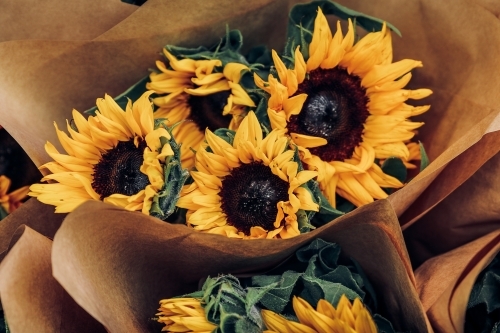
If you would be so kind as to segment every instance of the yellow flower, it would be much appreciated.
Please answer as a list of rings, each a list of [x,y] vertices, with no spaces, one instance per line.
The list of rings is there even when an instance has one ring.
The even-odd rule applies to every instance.
[[[18,189],[10,193],[8,193],[11,184],[11,180],[7,177],[1,174],[0,179],[0,205],[5,211],[8,214],[12,213],[15,210],[21,205],[21,201],[26,197],[29,191],[29,187],[27,186]]]
[[[211,153],[203,146],[196,152],[196,171],[190,172],[194,182],[184,187],[177,205],[179,207],[188,209],[187,216],[188,225],[201,232],[214,233],[236,238],[289,238],[300,234],[296,214],[299,210],[318,211],[318,205],[313,202],[310,192],[301,185],[318,175],[315,171],[298,171],[298,163],[293,161],[294,151],[288,149],[288,140],[284,135],[284,130],[273,130],[267,137],[263,138],[262,130],[255,114],[251,111],[244,119],[236,133],[231,145],[207,129],[206,137]]]
[[[165,324],[165,326],[161,331],[172,332],[182,332],[205,333],[209,333],[218,327],[208,321],[207,321],[204,308],[200,305],[200,300],[193,298],[175,298],[171,299],[160,300],[159,316],[158,322]]]
[[[262,315],[266,326],[269,330],[264,332],[286,333],[290,332],[311,333],[376,333],[377,329],[371,316],[358,297],[352,305],[344,294],[335,309],[329,302],[322,300],[319,301],[316,310],[303,299],[294,296],[293,303],[293,307],[296,315],[301,323],[288,320],[281,316],[269,310],[262,310]]]
[[[336,33],[332,36],[327,20],[319,7],[315,22],[312,40],[309,46],[309,60],[305,61],[298,47],[295,51],[294,69],[288,69],[273,50],[273,59],[280,80],[270,75],[267,83],[254,74],[256,84],[269,93],[268,112],[272,128],[285,129],[295,144],[301,148],[303,162],[311,169],[318,171],[318,180],[322,191],[334,207],[337,194],[360,206],[388,196],[381,188],[398,188],[404,185],[395,178],[385,174],[375,161],[395,157],[402,159],[408,167],[413,167],[407,162],[416,156],[409,151],[409,141],[423,123],[411,122],[406,118],[421,114],[428,110],[429,106],[414,107],[404,103],[409,99],[419,99],[429,96],[432,92],[428,89],[407,90],[403,89],[411,78],[410,70],[423,65],[420,61],[405,59],[392,64],[392,50],[390,30],[384,24],[381,31],[369,33],[354,45],[354,27],[349,19],[348,33],[344,37],[338,21]]]
[[[109,95],[97,100],[98,112],[87,120],[75,109],[72,113],[76,131],[66,122],[69,136],[55,125],[58,138],[67,154],[62,154],[48,141],[45,146],[46,151],[54,161],[44,164],[41,168],[47,168],[51,173],[41,180],[51,182],[47,184],[35,184],[31,186],[29,195],[36,197],[44,203],[56,206],[56,212],[71,212],[79,205],[88,200],[100,200],[133,211],[141,211],[148,216],[154,195],[164,186],[163,165],[166,157],[174,155],[170,144],[161,145],[160,138],[172,139],[166,128],[154,128],[153,108],[149,98],[152,92],[146,92],[134,103],[129,102],[124,112]]]
[[[198,150],[204,138],[204,132],[207,127],[213,131],[219,128],[237,129],[246,113],[246,108],[255,106],[253,101],[239,83],[242,71],[249,68],[241,63],[227,63],[221,72],[216,72],[216,69],[221,69],[223,63],[219,60],[209,60],[177,59],[164,48],[164,53],[169,61],[170,69],[161,61],[157,61],[157,66],[161,72],[150,75],[151,82],[147,84],[147,88],[153,90],[159,94],[169,94],[154,99],[154,103],[160,107],[155,113],[155,118],[166,118],[169,125],[179,124],[173,129],[173,134],[179,142],[183,143],[181,147],[182,165],[186,168],[191,168],[194,164],[194,151]]]

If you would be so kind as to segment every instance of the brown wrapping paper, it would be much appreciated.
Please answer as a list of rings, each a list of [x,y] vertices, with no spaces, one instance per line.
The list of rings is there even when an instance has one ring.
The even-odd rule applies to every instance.
[[[34,39],[49,40],[89,40],[99,36],[133,13],[138,7],[124,3],[118,0],[97,0],[91,1],[75,0],[64,2],[53,0],[39,1],[31,0],[2,1],[2,11],[0,11],[0,25],[2,29],[0,35],[0,42],[12,40]]]
[[[105,332],[104,328],[78,305],[74,301],[57,282],[52,276],[51,257],[52,241],[27,227],[21,227],[19,230],[20,238],[0,265],[0,295],[2,299],[3,309],[8,320],[8,324],[11,332],[69,333],[80,332]]]
[[[276,47],[281,47],[285,30],[288,3],[284,0],[234,1],[220,1],[216,3],[199,0],[190,2],[150,0],[119,24],[92,41],[47,41],[33,40],[0,42],[0,87],[0,100],[2,107],[0,111],[0,122],[21,145],[38,166],[49,159],[43,148],[47,140],[59,145],[53,126],[54,119],[62,126],[73,108],[83,111],[95,105],[95,100],[105,94],[117,95],[148,74],[148,68],[154,67],[155,60],[159,59],[162,47],[167,44],[190,46],[209,45],[215,43],[224,35],[227,23],[232,29],[240,29],[245,37],[245,46],[269,43]]]
[[[427,259],[446,252],[472,241],[495,230],[500,230],[499,208],[500,196],[498,189],[499,184],[500,156],[498,153],[484,165],[470,178],[449,196],[418,221],[405,231],[405,238],[414,266],[418,266]],[[482,151],[495,150],[497,145],[491,140],[485,140],[491,144]],[[490,138],[499,134],[495,133],[488,136]],[[461,168],[458,163],[455,169]]]
[[[98,202],[86,202],[69,215],[55,236],[52,255],[53,275],[76,301],[111,332],[146,332],[149,318],[155,313],[159,300],[197,290],[200,279],[223,273],[244,274],[267,270],[280,263],[294,253],[299,247],[316,238],[340,244],[345,253],[359,262],[377,291],[384,313],[400,331],[426,332],[426,320],[416,293],[413,275],[397,218],[391,210],[389,201],[381,200],[370,206],[361,208],[316,231],[286,240],[259,240],[245,241],[226,238],[218,235],[202,234],[182,225],[172,225],[138,213],[131,213],[118,208]]]
[[[452,5],[431,0],[414,0],[403,3],[393,0],[367,2],[356,0],[340,2],[355,9],[390,21],[402,31],[403,39],[394,36],[394,59],[410,58],[422,60],[425,67],[414,71],[411,88],[430,87],[435,94],[423,102],[432,104],[431,110],[417,119],[427,122],[417,137],[424,142],[433,163],[404,188],[383,201],[366,206],[321,229],[293,240],[266,244],[265,251],[249,242],[220,246],[228,240],[188,232],[185,227],[168,225],[137,214],[131,214],[96,203],[88,203],[69,218],[56,238],[53,255],[55,276],[80,305],[112,331],[124,324],[131,330],[144,331],[146,323],[139,321],[154,312],[158,298],[176,295],[195,285],[203,273],[215,274],[224,269],[241,272],[263,269],[279,262],[313,236],[339,242],[349,254],[360,261],[382,294],[387,293],[384,302],[390,315],[399,328],[425,331],[425,318],[414,297],[413,277],[404,242],[396,228],[378,222],[389,220],[394,224],[398,215],[404,228],[419,225],[415,221],[446,198],[498,152],[500,81],[491,73],[500,73],[500,62],[496,61],[500,50],[500,23],[492,12],[495,4],[458,0]],[[0,122],[22,145],[38,166],[49,160],[42,147],[46,140],[58,144],[51,121],[56,120],[61,127],[73,107],[84,111],[106,92],[115,96],[141,78],[154,63],[162,46],[168,43],[191,46],[212,44],[223,33],[226,23],[243,31],[246,46],[268,41],[277,49],[283,42],[287,2],[282,1],[223,1],[216,4],[199,0],[186,4],[172,1],[150,0],[120,23],[102,34],[93,33],[91,41],[58,37],[48,41],[29,40],[0,42],[0,57],[4,60],[0,65]],[[33,220],[45,208],[39,205],[16,212],[9,219],[14,226]],[[181,274],[174,264],[189,268],[198,275]],[[60,215],[49,214],[50,225],[58,226]],[[122,274],[119,282],[113,281],[114,271],[106,269],[105,264]],[[202,257],[206,253],[224,255],[224,259]],[[15,229],[11,226],[4,239],[9,239]],[[254,247],[261,252],[243,252],[248,247]],[[97,279],[98,267],[106,274]],[[219,265],[206,268],[207,261]],[[123,307],[131,317],[120,314]],[[141,269],[154,262],[147,272]]]
[[[474,283],[479,274],[500,251],[500,229],[454,250],[428,260],[416,270],[417,287],[422,304],[435,331],[445,333],[462,333],[464,329],[465,316],[470,293]]]
[[[12,214],[8,216],[0,222],[0,262],[4,258],[7,253],[9,248],[15,243],[19,235],[13,237],[20,226],[25,225],[43,235],[52,239],[67,214],[53,214],[53,207],[48,206],[41,203],[35,199],[30,199]]]

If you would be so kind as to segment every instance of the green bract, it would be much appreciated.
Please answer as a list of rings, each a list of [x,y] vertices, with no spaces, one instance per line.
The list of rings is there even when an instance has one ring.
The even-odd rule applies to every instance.
[[[180,146],[174,139],[172,135],[170,141],[163,137],[160,138],[161,146],[160,151],[165,144],[169,144],[174,152],[174,156],[167,156],[163,169],[164,175],[164,184],[162,188],[153,198],[153,202],[149,212],[151,216],[164,220],[174,213],[182,188],[186,181],[189,175],[189,172],[181,166]],[[155,123],[155,129],[159,127],[165,127],[161,124],[157,125]]]
[[[238,279],[230,275],[214,278],[208,278],[205,282],[201,291],[185,296],[190,297],[199,298],[205,310],[207,322],[208,321],[219,326],[214,332],[219,333],[245,332],[246,333],[259,333],[263,331],[263,323],[259,309],[255,308],[255,304],[258,300],[242,288]]]

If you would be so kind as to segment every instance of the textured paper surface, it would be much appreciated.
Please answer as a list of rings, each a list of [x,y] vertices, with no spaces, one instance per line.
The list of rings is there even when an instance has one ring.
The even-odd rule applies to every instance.
[[[111,332],[131,331],[136,332],[147,332],[148,318],[155,313],[159,300],[197,290],[200,279],[224,273],[243,274],[268,270],[290,256],[300,247],[314,238],[319,238],[339,244],[347,255],[358,261],[365,271],[377,292],[383,313],[401,331],[426,332],[426,321],[416,293],[413,275],[397,218],[391,210],[389,202],[382,200],[369,207],[364,207],[316,231],[286,240],[260,240],[246,241],[231,239],[217,235],[202,234],[182,225],[171,225],[139,213],[131,213],[115,207],[98,202],[87,202],[68,216],[54,238],[52,260],[54,276],[75,300]]]
[[[45,236],[51,239],[54,237],[55,233],[61,224],[64,218],[68,214],[53,214],[53,207],[43,204],[35,199],[30,199],[12,214],[8,216],[0,222],[0,261],[4,258],[7,253],[10,246],[17,240],[20,235],[16,235],[15,239],[11,239],[21,225],[25,225]]]
[[[500,229],[454,250],[428,260],[416,270],[417,287],[421,301],[432,325],[436,332],[451,333],[462,333],[463,331],[468,300],[475,281],[480,272],[490,263],[500,250]]]
[[[500,73],[500,22],[497,17],[498,9],[494,2],[457,0],[451,5],[433,0],[389,1],[369,1],[354,0],[340,2],[359,11],[388,20],[401,30],[404,38],[394,37],[394,60],[409,58],[422,60],[425,67],[414,71],[411,88],[431,88],[435,93],[421,103],[432,104],[431,110],[419,118],[427,123],[417,137],[424,142],[433,163],[404,188],[383,201],[369,205],[323,228],[294,240],[252,244],[190,233],[183,226],[174,226],[92,202],[71,215],[57,236],[53,254],[55,276],[80,305],[112,331],[122,331],[121,323],[131,330],[145,331],[144,315],[153,313],[158,299],[179,294],[196,285],[202,273],[215,274],[225,269],[241,272],[268,268],[282,260],[310,238],[319,237],[338,242],[355,258],[360,260],[381,293],[388,292],[384,302],[397,326],[418,331],[425,331],[425,318],[416,300],[410,264],[402,237],[395,225],[399,215],[411,253],[423,253],[423,260],[436,251],[414,239],[429,239],[437,225],[441,226],[440,236],[455,239],[455,222],[463,229],[476,230],[472,237],[478,237],[497,227],[497,221],[483,212],[477,216],[473,205],[460,205],[450,194],[457,189],[477,202],[485,199],[492,208],[500,199],[494,190],[498,181],[495,176],[499,139],[500,81],[493,73]],[[191,46],[212,44],[223,34],[226,23],[243,31],[246,46],[269,41],[277,49],[283,42],[287,2],[283,1],[231,1],[207,2],[200,0],[185,3],[170,1],[150,0],[127,17],[126,12],[109,11],[101,19],[109,18],[109,30],[103,27],[91,31],[80,25],[84,35],[54,35],[39,37],[5,37],[0,45],[0,122],[21,144],[38,166],[49,160],[42,147],[46,140],[58,144],[52,123],[56,121],[62,127],[72,108],[85,110],[106,92],[113,95],[120,93],[144,75],[157,59],[162,46],[168,43]],[[0,230],[0,249],[6,249],[20,224],[36,225],[46,219],[47,230],[35,229],[51,237],[64,216],[49,213],[54,209],[31,201],[9,217],[7,226]],[[478,171],[489,180],[480,187],[465,181]],[[446,225],[440,221],[452,207],[460,207],[458,219],[448,219]],[[120,304],[132,316],[127,318],[115,304]],[[438,251],[447,251],[458,245],[452,242]],[[51,20],[40,14],[40,26]],[[79,5],[67,9],[73,13]],[[204,257],[208,252],[219,256]],[[104,0],[94,6],[108,4]],[[475,228],[480,223],[486,228]],[[490,193],[486,199],[481,193]]]
[[[472,241],[495,230],[500,230],[500,195],[499,191],[500,181],[499,177],[500,163],[500,155],[497,154],[482,167],[470,178],[447,198],[405,231],[405,238],[414,266],[418,266],[427,259],[446,252]],[[489,147],[485,147],[484,150],[496,149],[497,143],[493,142]],[[460,163],[455,169],[460,169]],[[499,135],[495,133],[487,136]]]
[[[70,118],[72,108],[82,111],[95,105],[95,100],[106,94],[117,95],[146,75],[160,57],[161,48],[167,44],[189,46],[210,45],[216,43],[224,35],[227,23],[232,29],[240,29],[245,37],[245,46],[269,43],[277,47],[283,46],[288,3],[284,0],[228,1],[211,2],[199,0],[190,2],[151,0],[136,10],[128,17],[93,41],[73,40],[69,41],[53,40],[47,41],[33,40],[9,41],[0,43],[0,88],[0,102],[2,106],[0,113],[0,122],[21,145],[38,166],[50,159],[42,148],[47,140],[59,146],[52,121],[57,121],[60,126],[64,126],[65,119]]]
[[[52,276],[51,257],[52,241],[27,227],[21,227],[18,232],[22,235],[7,256],[0,265],[0,294],[5,315],[8,319],[9,328],[12,333],[23,332],[58,333],[91,332],[105,332],[104,328],[93,318],[78,305],[74,301]]]
[[[2,29],[0,35],[0,42],[12,40],[34,39],[49,40],[89,40],[97,37],[111,28],[134,12],[138,7],[116,0],[95,0],[91,1],[79,0],[64,1],[50,0],[41,1],[31,0],[7,0],[2,2],[2,9],[0,13],[0,25]]]

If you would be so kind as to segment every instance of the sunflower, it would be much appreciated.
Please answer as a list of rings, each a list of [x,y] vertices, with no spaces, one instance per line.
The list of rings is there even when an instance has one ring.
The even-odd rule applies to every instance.
[[[204,333],[208,333],[214,331],[218,326],[208,321],[207,322],[205,311],[199,299],[193,298],[173,298],[171,299],[165,299],[160,301],[160,307],[157,314],[158,318],[158,322],[162,323],[166,326],[161,331],[172,332],[181,332]]]
[[[211,152],[204,145],[196,152],[196,171],[190,172],[194,182],[184,187],[176,206],[187,209],[187,223],[196,230],[203,232],[214,233],[236,238],[289,238],[300,234],[297,218],[297,211],[318,211],[319,207],[312,199],[310,192],[302,185],[318,175],[315,171],[298,171],[299,164],[293,160],[295,151],[287,149],[288,140],[284,135],[284,130],[274,130],[267,137],[263,138],[261,127],[254,113],[251,110],[243,120],[234,137],[234,141],[230,144],[207,129],[206,139]]]
[[[14,191],[10,193],[7,193],[11,185],[11,180],[7,177],[1,174],[0,179],[0,208],[4,210],[6,214],[10,214],[15,210],[21,205],[21,201],[26,197],[29,191],[29,187],[25,186]]]
[[[377,329],[371,316],[358,297],[352,305],[346,296],[342,295],[336,309],[327,301],[322,299],[318,302],[316,311],[309,303],[299,297],[293,297],[293,309],[300,322],[291,321],[269,310],[262,310],[262,316],[266,325],[269,330],[264,332],[275,333],[298,332],[311,333],[324,332],[347,333],[376,333]]]
[[[181,148],[182,163],[185,168],[191,168],[194,164],[194,151],[198,149],[204,138],[204,132],[207,127],[212,131],[221,128],[237,129],[246,113],[247,107],[255,107],[255,103],[239,83],[242,71],[249,70],[247,66],[240,63],[229,63],[223,66],[221,60],[214,59],[208,60],[178,59],[164,48],[164,54],[169,61],[170,69],[160,60],[156,64],[161,73],[152,73],[147,88],[154,91],[158,94],[169,94],[155,98],[154,102],[159,108],[155,113],[155,118],[166,118],[170,125],[177,124],[173,130],[173,135],[183,144]]]
[[[97,100],[98,111],[95,116],[90,116],[87,120],[76,110],[72,111],[75,129],[67,122],[69,136],[55,125],[58,138],[67,154],[60,153],[53,144],[47,142],[44,149],[54,161],[44,164],[41,168],[47,169],[52,173],[41,179],[52,183],[46,184],[35,184],[31,186],[29,195],[36,197],[44,203],[56,206],[56,212],[71,212],[79,205],[88,200],[100,200],[133,211],[141,211],[148,215],[155,195],[164,185],[163,166],[165,159],[174,155],[172,148],[168,142],[163,144],[161,138],[170,140],[171,136],[165,128],[161,127],[155,129],[152,104],[149,99],[151,92],[146,92],[133,104],[129,101],[124,112],[109,95]]]
[[[267,82],[254,74],[256,85],[269,93],[268,112],[272,128],[285,130],[302,152],[301,158],[310,170],[317,170],[321,190],[335,208],[337,194],[358,206],[387,197],[382,188],[399,188],[404,185],[392,176],[385,174],[377,162],[392,157],[398,157],[410,168],[409,161],[417,156],[410,153],[409,142],[423,123],[408,121],[408,117],[419,115],[428,110],[429,106],[411,106],[405,103],[409,99],[421,99],[433,93],[428,89],[404,90],[411,77],[410,70],[423,66],[420,61],[405,59],[392,64],[392,48],[390,31],[384,23],[381,31],[371,32],[354,44],[355,34],[352,22],[348,20],[348,32],[344,37],[338,21],[336,33],[332,36],[328,23],[319,7],[308,52],[309,57],[306,62],[298,46],[294,53],[294,69],[288,69],[276,53],[272,54],[279,80],[270,74]]]

